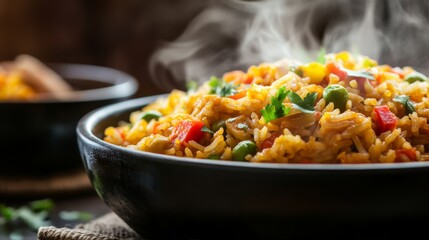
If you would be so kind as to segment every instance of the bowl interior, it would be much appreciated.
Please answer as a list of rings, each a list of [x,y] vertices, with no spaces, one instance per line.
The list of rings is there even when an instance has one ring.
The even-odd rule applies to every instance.
[[[85,79],[67,79],[68,82],[72,87],[75,91],[79,91],[96,89],[110,87],[114,85],[110,83],[97,81]]]
[[[47,65],[70,83],[75,90],[69,94],[60,99],[62,101],[90,101],[111,99],[124,98],[129,98],[136,93],[138,86],[136,79],[124,72],[114,69],[106,67],[81,64],[64,64],[52,63]],[[51,101],[53,100],[48,98],[44,101]]]

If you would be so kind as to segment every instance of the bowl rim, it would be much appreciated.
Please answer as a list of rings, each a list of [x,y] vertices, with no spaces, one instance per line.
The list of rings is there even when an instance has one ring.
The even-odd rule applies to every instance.
[[[415,162],[393,163],[379,163],[357,164],[314,164],[292,163],[258,163],[244,162],[228,161],[205,159],[197,159],[186,157],[173,156],[136,150],[115,145],[107,142],[97,137],[93,132],[94,127],[102,121],[111,116],[118,113],[129,112],[133,110],[138,109],[154,101],[158,98],[167,96],[168,94],[155,95],[137,98],[107,105],[89,112],[82,117],[78,123],[76,129],[79,140],[83,140],[86,144],[90,144],[95,146],[117,151],[122,154],[131,155],[135,156],[135,159],[150,159],[156,161],[167,163],[199,165],[222,167],[280,170],[294,170],[317,171],[372,171],[395,170],[405,170],[421,168],[429,168],[429,162]]]
[[[129,97],[137,92],[139,84],[136,78],[125,72],[111,67],[87,64],[73,63],[45,63],[49,68],[61,76],[65,78],[79,80],[86,80],[111,84],[111,86],[93,89],[73,91],[64,95],[65,97],[57,98],[47,95],[36,99],[22,100],[4,100],[0,101],[0,104],[35,104],[44,103],[83,102],[107,100],[117,99]]]

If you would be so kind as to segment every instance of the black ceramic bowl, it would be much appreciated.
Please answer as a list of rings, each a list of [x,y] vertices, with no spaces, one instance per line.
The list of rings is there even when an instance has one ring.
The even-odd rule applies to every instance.
[[[69,170],[79,167],[83,169],[82,163],[77,145],[76,134],[76,126],[80,118],[87,113],[99,107],[129,98],[137,91],[138,83],[134,78],[123,72],[113,69],[99,66],[63,63],[65,64],[50,64],[49,67],[55,71],[72,85],[76,91],[73,92],[65,98],[60,100],[48,99],[28,101],[0,101],[0,138],[1,160],[0,175],[7,175],[28,174],[37,175]]]
[[[101,108],[88,114],[79,121],[77,130],[79,146],[85,167],[93,185],[99,195],[111,209],[140,234],[148,239],[255,239],[291,239],[322,236],[354,239],[361,237],[412,235],[424,232],[426,221],[429,217],[429,163],[364,164],[360,165],[271,164],[207,160],[173,157],[128,149],[110,144],[102,140],[104,128],[115,125],[121,120],[127,120],[130,113],[153,101],[157,96],[131,100]]]

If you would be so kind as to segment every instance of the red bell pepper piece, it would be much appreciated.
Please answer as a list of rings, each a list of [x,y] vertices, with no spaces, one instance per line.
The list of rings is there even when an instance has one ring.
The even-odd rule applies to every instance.
[[[204,124],[199,121],[185,120],[175,125],[170,136],[170,138],[172,141],[177,139],[182,144],[189,141],[193,140],[198,142],[204,135],[204,131],[201,131]]]
[[[388,106],[384,105],[382,106],[378,106],[374,108],[374,118],[377,128],[378,134],[395,129],[398,122],[398,118],[389,110]]]
[[[276,133],[272,133],[270,137],[264,140],[261,144],[261,149],[270,148],[271,148],[276,138],[280,136],[281,134],[282,133],[274,132]]]
[[[411,161],[417,161],[416,149],[397,149],[395,150],[396,156],[395,162],[403,162],[402,156],[400,155],[405,156]]]
[[[236,100],[240,99],[246,96],[246,91],[241,91],[233,95],[229,96],[229,98]]]
[[[159,122],[155,122],[153,127],[152,134],[157,134],[158,132],[158,126],[161,124]]]
[[[341,69],[336,63],[332,62],[329,62],[326,64],[327,76],[332,73],[339,77],[340,81],[344,81],[347,79],[347,75],[348,76],[346,71],[342,70]]]
[[[246,74],[242,79],[242,80],[241,82],[245,84],[251,84],[253,81],[253,77],[249,75]]]
[[[115,130],[120,136],[122,140],[125,140],[126,138],[125,134],[123,129],[119,128],[115,128]]]

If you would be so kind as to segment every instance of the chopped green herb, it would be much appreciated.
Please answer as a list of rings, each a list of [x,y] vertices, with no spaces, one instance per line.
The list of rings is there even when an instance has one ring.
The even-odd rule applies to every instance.
[[[54,202],[50,199],[41,199],[43,200],[38,200],[30,202],[29,204],[30,208],[34,211],[51,211],[54,207]]]
[[[188,81],[186,84],[186,88],[188,92],[192,92],[196,91],[198,87],[198,83],[196,81],[192,80]]]
[[[33,230],[38,230],[38,228],[42,226],[46,226],[50,224],[50,220],[47,220],[48,215],[48,211],[44,211],[36,212],[33,211],[29,208],[25,206],[18,209],[17,210],[17,214],[19,218],[25,222],[25,224]]]
[[[48,225],[51,223],[47,219],[49,212],[53,206],[49,202],[49,200],[42,200],[40,201],[31,202],[30,204],[22,206],[17,209],[3,205],[4,204],[0,205],[0,213],[1,211],[0,220],[0,226],[13,226],[20,222],[25,224],[26,227],[34,230],[38,230],[38,228],[42,226]]]
[[[237,92],[236,88],[239,86],[237,86],[232,83],[227,83],[224,81],[216,77],[211,77],[211,78],[208,84],[209,84],[210,88],[210,94],[215,94],[221,97],[226,97],[231,96],[237,93]]]
[[[225,120],[219,120],[215,122],[214,122],[211,127],[213,128],[211,129],[213,132],[217,132],[220,128],[223,128],[224,130],[226,129],[226,125]]]
[[[50,215],[54,207],[54,202],[49,199],[43,199],[41,200],[33,201],[16,208],[0,204],[0,239],[3,233],[11,239],[23,239],[21,233],[28,230],[37,231],[40,227],[50,225],[49,215]],[[92,219],[92,213],[72,211],[70,212],[61,212],[60,217],[64,220],[77,220],[86,221]],[[2,232],[3,229],[6,232]]]
[[[301,98],[298,94],[294,92],[290,92],[288,98],[289,96],[289,98],[293,104],[294,108],[295,108],[305,113],[312,113],[315,111],[314,107],[315,101],[317,97],[317,93],[316,92],[308,93],[302,100]]]
[[[321,48],[318,53],[317,58],[317,60],[316,60],[318,63],[325,64],[326,60],[325,57],[326,53],[326,49],[325,48]]]
[[[3,204],[0,205],[0,221],[1,221],[0,224],[2,222],[6,222],[14,220],[16,217],[15,209],[8,207]],[[2,221],[1,222],[2,218],[4,220]]]
[[[237,126],[238,128],[244,130],[245,132],[248,128],[247,124],[243,123],[238,123]]]
[[[209,133],[214,134],[214,132],[212,130],[205,126],[204,125],[201,129],[202,132],[206,132]]]
[[[81,211],[61,211],[59,214],[60,218],[67,221],[87,221],[91,220],[94,217],[92,213]]]
[[[223,83],[221,87],[216,89],[216,94],[220,96],[221,97],[227,97],[233,95],[237,93],[236,88],[232,83],[225,83],[224,85]]]
[[[404,80],[411,84],[415,82],[423,82],[428,80],[428,78],[423,74],[419,72],[415,71],[411,73],[410,73],[404,77]]]
[[[298,76],[303,77],[303,72],[299,65],[292,65],[290,66],[289,67],[289,71],[293,72],[298,75]]]
[[[393,99],[393,101],[400,103],[403,105],[406,111],[406,114],[409,114],[415,112],[415,108],[413,103],[410,100],[409,96],[402,95],[400,96],[395,96]]]
[[[222,82],[222,80],[214,76],[212,76],[209,81],[208,84],[210,87],[210,93],[213,94],[216,92],[216,88],[220,86]]]
[[[141,114],[141,119],[142,119],[149,123],[152,119],[158,120],[159,118],[163,116],[159,111],[153,110],[149,110],[147,111],[146,111],[142,113]]]
[[[0,220],[0,226],[10,226],[16,224],[17,222],[21,222],[25,224],[25,226],[33,230],[37,230],[41,226],[49,225],[51,223],[47,219],[50,210],[44,210],[44,209],[37,211],[33,210],[30,206],[22,206],[16,209],[11,207],[8,207],[2,204],[0,208],[1,213]]]
[[[264,109],[261,110],[261,114],[263,115],[265,121],[268,122],[279,118],[285,116],[290,113],[290,108],[285,106],[283,102],[289,94],[291,90],[286,90],[285,86],[281,86],[275,96],[271,97],[270,102],[270,103],[266,105]]]
[[[371,80],[375,80],[374,75],[369,72],[365,71],[355,71],[344,68],[341,69],[346,72],[348,76],[353,77],[365,78]]]

